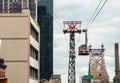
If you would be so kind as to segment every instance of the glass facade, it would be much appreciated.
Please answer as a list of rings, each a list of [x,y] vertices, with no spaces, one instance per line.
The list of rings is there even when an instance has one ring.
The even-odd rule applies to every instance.
[[[9,5],[9,12],[12,13],[13,13],[13,0],[10,0]]]
[[[28,8],[27,5],[27,0],[23,0],[23,9],[27,9]]]
[[[9,13],[21,13],[21,2],[13,2],[13,0],[10,0],[9,5]]]
[[[0,13],[2,13],[2,8],[3,10],[2,6],[2,2],[3,4],[2,0],[0,0]]]
[[[4,13],[8,13],[8,0],[4,0]]]
[[[29,8],[31,12],[31,16],[34,17],[36,17],[36,5],[35,0],[29,0]]]
[[[40,77],[41,81],[43,79],[47,79],[48,81],[53,73],[53,0],[40,0],[42,1],[38,1],[38,8],[37,17],[38,15],[37,19],[40,26],[40,48],[43,48],[41,49],[40,50]]]

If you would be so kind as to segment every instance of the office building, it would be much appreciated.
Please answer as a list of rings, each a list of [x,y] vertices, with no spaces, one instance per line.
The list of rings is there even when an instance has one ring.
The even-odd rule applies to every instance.
[[[0,0],[0,13],[21,13],[22,11],[22,9],[29,9],[32,17],[34,19],[36,19],[37,15],[36,17],[37,13],[36,15],[37,11],[37,0]]]
[[[24,11],[23,9],[21,14],[0,14],[0,38],[2,41],[2,50],[1,57],[4,58],[5,62],[6,66],[7,64],[6,76],[8,79],[8,83],[39,83],[39,48],[39,28],[34,21],[30,16],[30,14],[29,10],[25,9]]]
[[[8,79],[8,83],[39,83],[39,77],[40,75],[39,68],[40,70],[39,65],[40,59],[39,54],[40,56],[40,49],[39,51],[40,45],[40,31],[39,26],[36,21],[37,15],[36,16],[37,4],[37,0],[0,0],[0,38],[2,41],[2,49],[1,58],[4,58],[5,62],[5,63],[7,66],[6,72],[6,76]]]
[[[37,19],[40,26],[40,41],[41,39],[40,45],[40,49],[41,47],[40,52],[40,77],[41,81],[43,79],[49,80],[51,76],[53,73],[53,0],[39,0],[38,3],[38,15]]]

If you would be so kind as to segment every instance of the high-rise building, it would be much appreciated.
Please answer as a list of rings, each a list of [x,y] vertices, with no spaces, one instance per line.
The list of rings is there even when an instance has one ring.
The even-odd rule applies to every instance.
[[[41,81],[43,79],[47,79],[48,81],[53,73],[53,0],[39,0],[38,3],[38,15],[37,19],[39,24],[40,24],[40,41],[41,39],[40,46],[40,77]]]
[[[21,13],[22,11],[22,9],[29,9],[31,14],[32,18],[36,19],[37,15],[36,17],[37,13],[37,0],[0,0],[0,13]]]
[[[0,0],[0,38],[2,41],[2,48],[1,58],[4,58],[5,62],[5,63],[7,66],[6,72],[6,76],[8,79],[8,83],[39,83],[39,77],[40,75],[39,68],[40,70],[39,65],[40,59],[39,55],[40,51],[39,49],[40,45],[40,33],[39,26],[36,21],[37,19],[37,0]]]

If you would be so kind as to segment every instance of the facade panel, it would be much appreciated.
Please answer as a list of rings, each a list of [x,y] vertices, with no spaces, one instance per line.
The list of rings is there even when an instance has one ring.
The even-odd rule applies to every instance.
[[[30,44],[35,48],[38,50],[39,50],[39,45],[37,41],[35,41],[35,40],[31,35],[30,37]]]
[[[27,62],[5,62],[7,65],[6,72],[6,76],[8,79],[8,83],[28,83],[29,77],[28,76],[28,72],[25,71],[28,71],[28,66]]]
[[[39,65],[38,61],[31,57],[30,58],[30,66],[35,68],[38,69],[39,69],[39,66],[38,63]]]
[[[28,38],[29,31],[30,31],[28,27],[29,27],[30,23],[29,25],[30,22],[27,14],[25,18],[25,14],[24,16],[19,15],[18,14],[16,18],[16,15],[12,14],[7,15],[9,14],[2,15],[4,14],[1,14],[0,17],[0,28],[1,26],[0,31],[2,32],[4,32],[0,34],[0,37],[3,38]]]
[[[22,61],[20,60],[24,61],[28,60],[29,49],[27,48],[31,47],[28,45],[30,45],[27,39],[2,39],[2,55],[1,56],[5,58],[6,61],[12,61],[10,60],[14,61],[18,61],[16,60],[20,61]]]

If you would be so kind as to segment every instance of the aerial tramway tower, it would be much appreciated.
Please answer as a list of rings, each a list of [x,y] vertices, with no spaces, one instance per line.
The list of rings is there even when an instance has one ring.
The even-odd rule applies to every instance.
[[[67,24],[68,28],[64,30],[63,29],[64,35],[66,33],[70,33],[70,45],[69,43],[70,47],[69,56],[69,61],[68,74],[68,83],[75,83],[75,33],[81,33],[81,30],[80,30],[76,28],[78,26],[76,25],[81,25],[81,21],[65,21],[63,22],[66,27]]]

